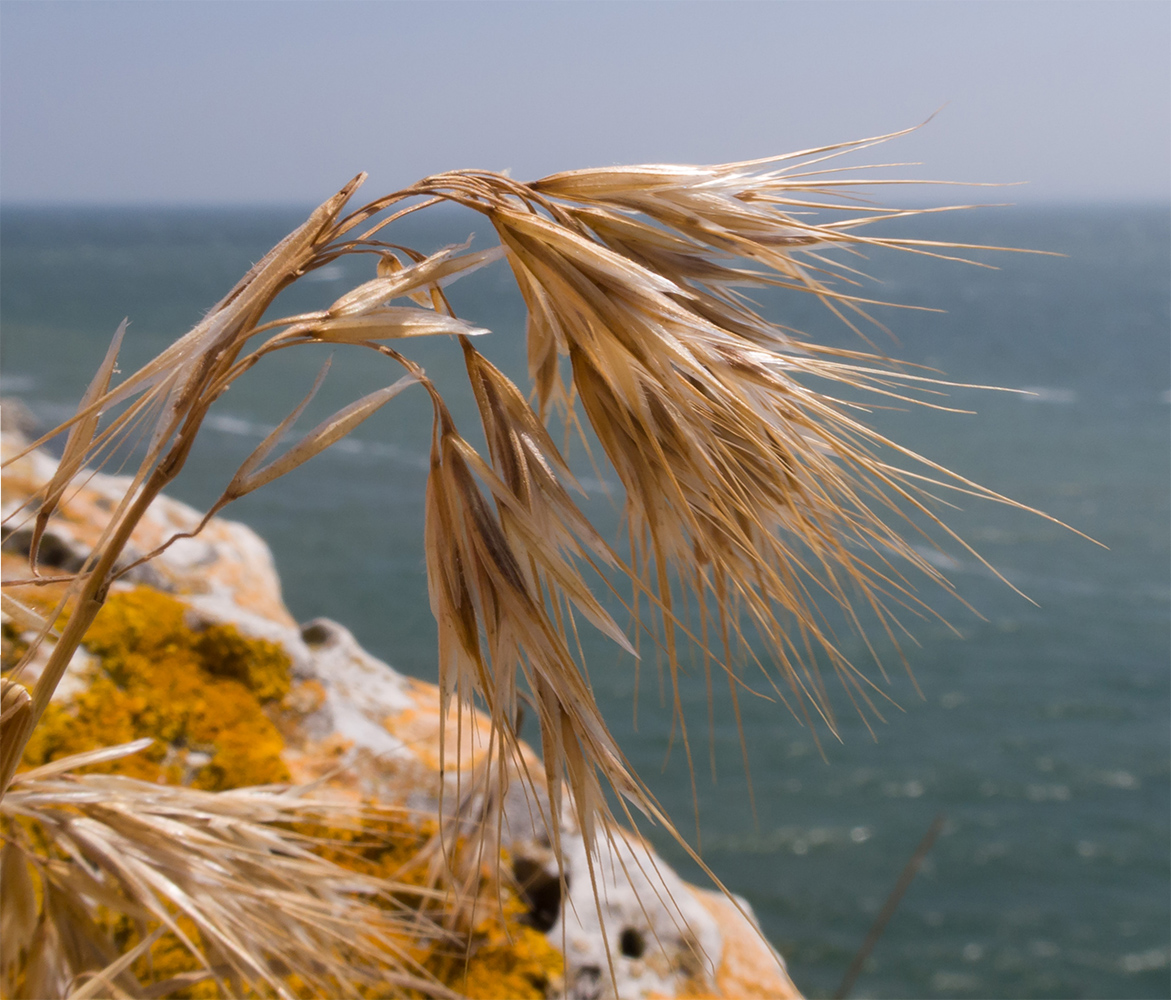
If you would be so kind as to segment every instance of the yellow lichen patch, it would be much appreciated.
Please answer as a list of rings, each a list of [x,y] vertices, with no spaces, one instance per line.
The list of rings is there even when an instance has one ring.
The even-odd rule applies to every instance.
[[[151,945],[149,952],[135,963],[133,969],[135,975],[142,983],[157,983],[200,970],[202,966],[175,934],[167,933]],[[209,978],[176,989],[165,994],[172,1000],[217,1000],[222,995],[214,978]],[[113,939],[124,952],[141,941],[140,929],[129,917],[121,916],[113,922]],[[176,923],[190,940],[199,941],[201,936],[193,920],[185,916],[175,915]]]
[[[86,688],[64,703],[51,705],[25,750],[25,765],[35,766],[68,754],[150,736],[158,741],[145,752],[102,765],[103,769],[146,780],[188,784],[211,790],[285,781],[289,774],[280,756],[285,744],[262,706],[283,696],[289,689],[289,660],[277,644],[244,637],[231,625],[215,625],[199,632],[187,625],[183,603],[147,587],[112,595],[87,633],[85,644],[99,659]]]
[[[428,865],[421,862],[420,854],[432,841],[439,827],[433,818],[415,818],[407,813],[389,813],[382,811],[383,815],[368,818],[358,827],[335,827],[308,825],[298,827],[298,832],[314,837],[322,844],[316,853],[354,872],[394,881],[399,888],[414,887],[429,888]],[[419,905],[418,894],[395,892],[393,897],[415,908]]]
[[[150,736],[157,741],[146,751],[102,765],[102,769],[149,781],[180,783],[216,790],[288,780],[282,736],[270,715],[283,725],[299,710],[325,696],[318,683],[291,688],[289,660],[278,645],[245,637],[229,624],[193,629],[180,600],[146,588],[113,594],[88,631],[84,644],[96,659],[84,686],[69,698],[51,704],[26,749],[24,764],[31,767],[73,753]],[[540,932],[520,921],[526,908],[514,891],[486,875],[458,913],[471,913],[469,920],[452,917],[456,889],[436,861],[436,820],[382,809],[350,827],[308,826],[297,831],[317,839],[321,855],[348,869],[387,880],[386,907],[401,916],[417,912],[423,917],[401,943],[411,970],[470,998],[544,998],[563,972],[562,957]],[[135,966],[134,972],[146,986],[201,969],[200,963],[174,934],[165,934]],[[139,942],[142,927],[112,913],[105,926],[122,951]],[[207,978],[168,995],[203,1000],[221,996],[221,987]],[[291,977],[286,982],[293,996],[311,996]],[[200,935],[185,917],[178,919],[193,941]],[[370,997],[387,995],[374,988]]]
[[[480,881],[476,900],[466,902],[459,912],[471,914],[470,921],[462,921],[447,934],[427,933],[423,925],[410,950],[420,968],[458,994],[477,1000],[542,1000],[563,974],[563,957],[539,931],[523,922],[527,908],[510,886],[499,886],[489,862]],[[433,877],[431,862],[438,848],[434,838],[438,828],[434,819],[419,820],[405,813],[367,822],[359,829],[306,828],[302,831],[329,842],[322,854],[346,868],[389,880],[394,887],[387,900],[388,905],[421,911],[441,923],[451,911],[449,903],[455,890],[443,873]],[[467,847],[462,840],[452,849],[455,856]]]
[[[475,1000],[539,1000],[551,994],[564,972],[563,957],[542,933],[519,921],[527,909],[511,888],[503,887],[499,893],[485,890],[477,901],[476,911],[479,915],[462,951],[448,946],[436,947],[425,963],[427,968],[454,991]]]
[[[239,681],[249,688],[262,703],[283,698],[290,690],[289,659],[279,645],[268,641],[243,637],[232,625],[211,625],[198,634],[195,648],[205,667],[212,675],[228,677]]]
[[[24,655],[28,648],[28,643],[24,634],[14,622],[4,621],[0,627],[0,663],[5,671],[19,661]]]

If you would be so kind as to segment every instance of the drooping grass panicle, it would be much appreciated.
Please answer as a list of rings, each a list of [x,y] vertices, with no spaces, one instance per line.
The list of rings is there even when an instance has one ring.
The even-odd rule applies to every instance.
[[[442,727],[452,702],[483,708],[491,726],[485,773],[498,787],[485,801],[500,802],[511,771],[524,771],[516,718],[526,686],[539,719],[552,840],[558,843],[564,795],[591,851],[610,834],[606,787],[676,832],[621,752],[594,699],[578,633],[579,617],[637,658],[641,636],[624,634],[589,580],[628,578],[636,628],[649,632],[670,668],[674,723],[692,760],[679,686],[683,645],[699,643],[706,673],[722,666],[738,717],[744,660],[760,668],[764,693],[835,729],[832,698],[817,663],[829,663],[852,704],[874,715],[885,692],[855,664],[833,622],[836,614],[865,639],[866,614],[895,642],[902,612],[932,614],[913,576],[953,591],[915,544],[934,530],[953,540],[937,513],[940,491],[1011,502],[882,437],[864,423],[865,399],[939,405],[944,384],[871,351],[831,347],[762,314],[743,289],[766,286],[812,294],[859,335],[873,320],[860,262],[868,251],[893,249],[952,259],[978,247],[873,235],[875,225],[929,211],[859,207],[857,193],[878,183],[838,164],[837,157],[887,140],[884,136],[777,157],[715,166],[645,165],[564,172],[530,183],[476,169],[438,174],[342,215],[364,176],[356,177],[259,262],[197,326],[128,378],[112,383],[123,325],[71,422],[62,463],[32,509],[36,541],[89,466],[144,440],[130,486],[43,633],[70,612],[32,692],[5,678],[2,797],[29,736],[113,582],[126,569],[121,554],[150,504],[181,470],[209,411],[237,379],[275,352],[310,344],[376,350],[408,374],[339,410],[274,459],[274,451],[309,401],[297,406],[233,476],[209,514],[313,458],[415,383],[430,395],[434,411],[424,537],[430,604],[437,623]],[[77,865],[102,868],[111,885],[161,922],[181,900],[234,974],[281,991],[263,953],[245,941],[243,911],[218,911],[226,885],[218,873],[198,889],[184,881],[223,849],[258,900],[286,890],[255,869],[256,851],[282,850],[253,829],[234,848],[199,825],[218,808],[89,777],[41,788],[28,779],[7,796],[75,846]],[[449,281],[504,257],[527,307],[526,344],[533,400],[472,346],[486,330],[456,316],[443,290]],[[622,486],[629,552],[623,556],[599,535],[570,495],[574,478],[550,434],[557,420],[578,429],[583,414]],[[386,343],[443,335],[457,339],[488,446],[483,456],[460,434],[445,402],[421,368]],[[466,244],[427,255],[381,238],[399,219],[445,201],[479,212],[493,225],[501,246],[471,252]],[[315,269],[352,254],[374,258],[375,275],[322,310],[266,320],[279,292]],[[283,933],[308,941],[280,922],[261,923],[265,948]],[[61,952],[62,931],[46,929],[37,947]],[[326,899],[343,892],[326,872],[315,870]],[[291,849],[281,864],[313,864]],[[304,969],[326,980],[340,970]]]

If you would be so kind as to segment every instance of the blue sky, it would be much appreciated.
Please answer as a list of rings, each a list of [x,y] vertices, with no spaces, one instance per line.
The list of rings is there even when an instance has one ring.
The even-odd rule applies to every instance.
[[[716,162],[755,157],[905,128],[944,108],[928,126],[872,155],[878,160],[920,161],[903,174],[970,181],[1028,181],[1027,186],[980,197],[1021,202],[1087,200],[1168,200],[1171,174],[1171,4],[1160,2],[1010,2],[414,3],[268,0],[264,2],[133,2],[6,0],[0,4],[0,199],[15,202],[318,202],[361,169],[371,173],[369,195],[409,183],[426,173],[461,167],[508,168],[521,179],[572,167],[631,162]]]

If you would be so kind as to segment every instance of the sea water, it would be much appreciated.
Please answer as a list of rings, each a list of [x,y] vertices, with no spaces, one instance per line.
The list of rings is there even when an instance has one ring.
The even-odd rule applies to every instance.
[[[873,737],[843,697],[837,705],[839,737],[806,726],[773,700],[741,698],[755,816],[726,689],[717,684],[715,723],[709,734],[701,664],[681,681],[695,766],[703,857],[729,888],[747,899],[809,996],[831,996],[910,856],[937,814],[946,815],[942,832],[853,989],[857,997],[1159,997],[1169,991],[1169,752],[1171,361],[1168,212],[1165,206],[997,209],[904,221],[901,235],[1051,251],[1065,256],[974,253],[989,269],[894,252],[869,254],[861,295],[933,310],[871,309],[893,334],[864,329],[879,350],[968,383],[1028,390],[1028,395],[955,388],[940,402],[975,415],[902,408],[872,411],[867,420],[901,443],[1096,540],[1100,545],[1039,516],[957,495],[945,518],[1008,583],[963,549],[922,549],[955,583],[965,604],[921,588],[948,622],[904,616],[915,640],[900,643],[911,674],[887,646],[884,716]],[[9,208],[0,215],[0,309],[3,393],[21,398],[46,427],[69,415],[123,316],[131,320],[120,369],[126,373],[192,326],[305,212],[291,209]],[[299,619],[325,614],[348,625],[368,649],[406,673],[434,680],[435,635],[426,594],[421,534],[431,411],[422,392],[405,393],[327,454],[227,511],[257,529],[273,547],[290,608]],[[593,689],[624,751],[687,836],[696,839],[691,779],[651,657],[641,666],[636,727],[634,666],[600,641],[586,639]],[[260,366],[217,402],[174,494],[199,506],[212,503],[240,461],[307,391],[329,351],[303,348]],[[524,313],[506,266],[497,264],[450,287],[457,312],[495,332],[478,343],[497,364],[522,379]],[[401,374],[367,351],[335,349],[330,375],[303,426]],[[447,394],[460,428],[475,441],[475,418],[456,345],[445,340],[406,345]],[[758,296],[768,315],[837,345],[864,346],[816,301],[792,292]],[[476,247],[492,244],[490,226],[476,216],[444,212],[404,223],[395,238],[428,251],[477,233]],[[373,268],[368,260],[330,264],[282,297],[286,312],[324,306]],[[604,466],[596,473],[576,448],[591,511],[606,531],[617,531],[618,483]],[[686,876],[703,881],[679,848],[649,826],[643,831]],[[868,658],[859,640],[843,635],[844,649],[860,664]]]

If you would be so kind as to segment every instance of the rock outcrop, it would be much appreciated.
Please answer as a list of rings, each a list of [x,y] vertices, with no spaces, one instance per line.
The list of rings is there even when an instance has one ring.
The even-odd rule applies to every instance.
[[[216,518],[197,537],[179,539],[154,559],[130,570],[115,587],[147,586],[182,601],[191,628],[230,623],[244,635],[280,645],[291,663],[289,691],[280,702],[278,725],[284,738],[283,762],[295,783],[326,779],[334,791],[435,812],[439,801],[439,692],[435,686],[403,676],[365,651],[345,627],[322,617],[298,626],[282,601],[279,579],[268,546],[247,526]],[[746,902],[686,884],[638,837],[619,829],[610,830],[596,868],[597,904],[581,835],[571,827],[560,831],[566,870],[559,875],[548,837],[538,821],[544,788],[516,781],[510,786],[504,811],[503,843],[529,912],[526,917],[565,956],[564,994],[583,999],[612,995],[615,982],[621,998],[690,996],[787,998],[799,996],[779,955],[763,940]],[[42,547],[42,568],[69,571],[81,565],[130,480],[98,473],[81,479],[52,520]],[[199,524],[200,513],[173,499],[161,496],[136,530],[123,561],[126,565]],[[53,474],[56,462],[44,451],[33,451],[4,470],[2,514],[17,512]],[[443,797],[451,805],[481,757],[488,723],[478,715],[462,726],[461,775],[453,769],[454,747],[449,745]],[[4,579],[26,578],[30,531],[19,513],[7,523],[2,559]],[[56,696],[67,699],[85,684],[92,662],[82,648]],[[8,431],[2,441],[5,460],[24,446],[19,432]],[[5,615],[6,635],[18,636],[27,625]],[[531,749],[522,750],[534,776],[544,773]],[[453,721],[447,730],[450,745],[456,731]]]

